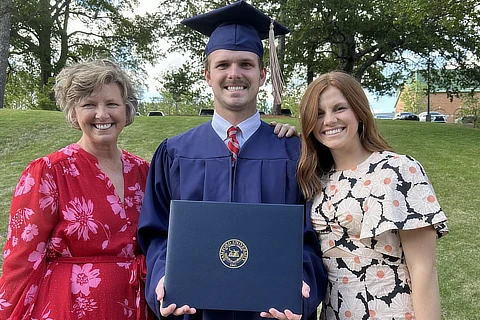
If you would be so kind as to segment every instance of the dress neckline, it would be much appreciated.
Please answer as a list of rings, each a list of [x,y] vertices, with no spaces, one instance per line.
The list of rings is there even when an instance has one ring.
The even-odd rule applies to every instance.
[[[365,160],[353,167],[348,169],[340,170],[336,170],[335,168],[331,168],[333,169],[329,171],[330,175],[337,173],[343,173],[358,172],[364,168],[369,166],[369,164],[373,161],[371,160],[379,154],[379,152],[375,151],[376,152],[372,152]]]

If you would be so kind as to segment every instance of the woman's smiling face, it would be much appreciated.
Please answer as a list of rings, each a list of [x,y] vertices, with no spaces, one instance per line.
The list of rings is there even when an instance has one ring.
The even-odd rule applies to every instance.
[[[330,85],[322,92],[319,98],[319,107],[317,121],[314,130],[314,135],[317,140],[332,151],[347,151],[353,147],[354,148],[361,144],[358,132],[359,120],[341,90],[334,86]]]
[[[74,117],[77,121],[83,134],[81,140],[87,144],[116,146],[119,135],[126,124],[126,105],[122,96],[120,86],[115,83],[101,85],[95,89],[90,96],[79,101],[75,107],[75,113]]]

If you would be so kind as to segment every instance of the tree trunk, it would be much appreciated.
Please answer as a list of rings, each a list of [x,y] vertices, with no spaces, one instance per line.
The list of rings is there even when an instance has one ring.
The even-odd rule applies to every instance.
[[[7,68],[8,64],[9,46],[11,19],[11,17],[13,4],[12,0],[0,0],[0,108],[4,108],[4,98],[6,82]]]
[[[53,21],[50,19],[45,19],[42,21],[42,25],[37,28],[38,40],[38,57],[40,61],[40,68],[41,72],[40,85],[42,87],[46,86],[53,75],[52,56],[52,45],[51,41],[52,37]],[[39,0],[39,14],[43,17],[47,17],[51,15],[51,11],[50,7],[49,0]]]

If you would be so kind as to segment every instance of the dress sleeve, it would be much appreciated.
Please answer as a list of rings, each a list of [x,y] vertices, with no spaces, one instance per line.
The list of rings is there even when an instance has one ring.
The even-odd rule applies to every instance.
[[[449,232],[446,223],[447,219],[445,214],[440,206],[433,188],[421,164],[412,157],[398,155],[391,158],[380,168],[372,173],[367,179],[370,190],[370,195],[363,204],[364,216],[361,229],[360,239],[377,238],[386,231],[399,230],[408,230],[430,226],[434,227],[437,232],[437,236],[441,237]]]
[[[46,253],[52,230],[57,222],[58,198],[57,185],[53,175],[49,169],[47,157],[33,161],[23,172],[15,189],[12,200],[9,220],[7,240],[4,249],[3,275],[0,279],[0,319],[10,318],[19,320],[33,305],[46,269]]]

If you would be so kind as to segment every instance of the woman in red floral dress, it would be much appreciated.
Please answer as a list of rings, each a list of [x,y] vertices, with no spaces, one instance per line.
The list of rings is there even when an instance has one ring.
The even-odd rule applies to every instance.
[[[7,239],[4,250],[3,274],[0,280],[0,319],[148,319],[151,315],[144,300],[143,283],[145,272],[144,258],[137,245],[136,236],[137,223],[143,198],[148,166],[146,161],[118,147],[117,140],[124,127],[133,122],[137,103],[137,93],[126,74],[114,63],[108,60],[94,60],[64,68],[57,77],[55,92],[58,104],[73,127],[83,132],[79,141],[30,163],[21,176],[13,195]]]

